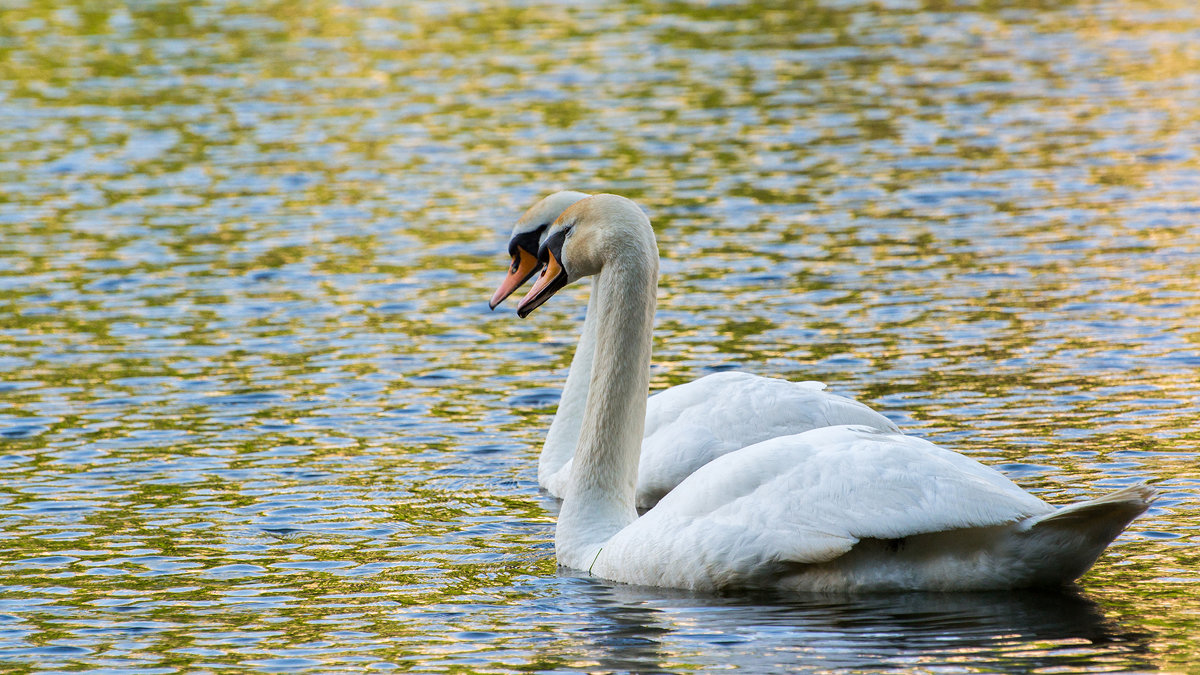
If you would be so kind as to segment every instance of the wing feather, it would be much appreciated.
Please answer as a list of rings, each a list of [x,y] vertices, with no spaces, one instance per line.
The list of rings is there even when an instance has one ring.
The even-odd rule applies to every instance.
[[[692,474],[655,507],[605,544],[604,558],[626,559],[618,568],[637,576],[644,567],[649,579],[626,579],[634,583],[653,583],[716,588],[743,582],[751,576],[771,573],[772,564],[826,562],[846,553],[862,538],[889,539],[964,528],[997,526],[1054,510],[1048,504],[1021,489],[998,472],[964,456],[916,438],[865,427],[838,426],[773,439],[721,456]]]

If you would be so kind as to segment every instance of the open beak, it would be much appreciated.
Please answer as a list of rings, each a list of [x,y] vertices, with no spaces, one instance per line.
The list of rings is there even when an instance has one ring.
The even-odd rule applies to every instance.
[[[517,255],[513,256],[513,261],[507,275],[496,290],[489,303],[489,309],[493,309],[536,273],[540,266],[537,256],[528,252],[523,248],[517,247]]]
[[[537,308],[568,283],[568,275],[555,256],[553,252],[548,252],[548,262],[541,275],[530,290],[517,306],[517,313],[519,317],[524,318]]]

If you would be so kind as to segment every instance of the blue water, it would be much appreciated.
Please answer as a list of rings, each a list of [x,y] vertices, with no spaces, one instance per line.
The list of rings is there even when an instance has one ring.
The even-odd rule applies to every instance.
[[[139,672],[549,671],[1062,672],[1193,670],[1200,664],[1196,463],[1200,430],[1200,138],[1200,12],[1187,1],[541,4],[204,2],[115,5],[26,3],[0,10],[0,600],[0,670]],[[535,461],[578,335],[587,288],[571,286],[526,321],[485,305],[503,273],[510,224],[540,196],[562,188],[624,193],[651,213],[663,258],[652,387],[657,389],[728,368],[823,382],[884,412],[903,428],[993,465],[1042,498],[1061,503],[1151,478],[1163,497],[1065,594],[900,595],[847,598],[710,597],[624,587],[555,569],[552,540],[556,504],[536,489]]]

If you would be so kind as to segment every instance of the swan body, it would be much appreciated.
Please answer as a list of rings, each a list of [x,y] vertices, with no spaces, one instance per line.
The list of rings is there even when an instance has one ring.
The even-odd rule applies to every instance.
[[[860,425],[831,426],[773,438],[724,454],[690,474],[643,516],[637,516],[634,497],[646,408],[658,255],[649,222],[633,202],[613,195],[597,195],[571,206],[552,226],[541,250],[547,267],[517,309],[524,317],[569,282],[595,275],[594,307],[598,320],[591,380],[572,471],[554,535],[558,563],[618,582],[704,591],[756,589],[802,592],[816,591],[981,590],[1067,584],[1086,571],[1107,546],[1156,496],[1151,488],[1140,485],[1057,509],[1025,491],[990,467],[920,439]]]
[[[636,489],[636,507],[647,510],[694,471],[718,456],[769,438],[837,424],[859,424],[899,432],[890,420],[859,402],[824,391],[825,385],[818,382],[795,382],[738,372],[719,372],[661,391],[648,399]],[[587,397],[596,337],[594,302],[590,298],[581,338],[571,364],[556,413],[547,434],[539,460],[538,483],[555,497],[563,498],[567,491]],[[538,270],[537,251],[552,223],[568,208],[591,195],[565,190],[544,198],[525,212],[514,226],[508,249],[513,261],[510,271],[491,299],[490,307],[494,308]]]
[[[1087,570],[1124,526],[1145,509],[1150,490],[1142,486],[1059,510],[1019,488],[1000,473],[966,457],[917,438],[853,426],[837,426],[772,439],[718,458],[688,478],[651,510],[599,545],[580,549],[567,565],[584,567],[597,576],[633,584],[711,591],[744,588],[774,589],[795,592],[916,590],[957,591],[1067,584]]]

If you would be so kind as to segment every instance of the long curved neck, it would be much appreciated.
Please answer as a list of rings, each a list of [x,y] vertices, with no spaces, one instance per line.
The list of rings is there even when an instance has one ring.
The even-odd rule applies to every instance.
[[[635,490],[647,398],[658,266],[658,254],[652,238],[629,253],[607,263],[594,282],[589,318],[596,325],[595,352],[585,408],[569,486],[556,527],[556,554],[561,565],[587,570],[606,541],[636,519]]]
[[[580,434],[592,371],[596,339],[595,303],[597,296],[593,288],[589,301],[580,339],[571,363],[554,418],[547,433],[539,460],[538,471],[539,484],[546,486],[548,478],[561,470],[574,454]]]

